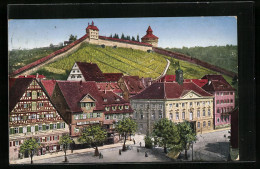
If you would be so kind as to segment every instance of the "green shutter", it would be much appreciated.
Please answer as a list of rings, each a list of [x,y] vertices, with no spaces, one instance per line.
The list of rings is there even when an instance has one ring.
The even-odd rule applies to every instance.
[[[53,129],[53,124],[50,124],[50,129]]]
[[[96,118],[97,117],[97,113],[93,113],[93,118]]]
[[[19,133],[23,133],[23,128],[21,126],[19,129]]]
[[[12,117],[11,116],[9,121],[12,121]]]
[[[54,113],[53,115],[54,119],[56,117],[56,113]]]
[[[60,123],[57,123],[57,129],[60,129]]]
[[[44,114],[43,115],[42,113],[41,118],[44,118]]]
[[[90,118],[90,113],[87,113],[87,118]]]
[[[14,134],[14,128],[10,128],[10,134]]]
[[[80,119],[83,119],[83,115],[81,113],[80,115]]]
[[[27,116],[23,116],[23,119],[26,120],[27,118]]]
[[[42,129],[45,130],[46,130],[46,125],[42,125]]]
[[[35,131],[38,131],[38,126],[35,126]]]
[[[100,117],[102,118],[103,117],[103,113],[100,113]]]
[[[31,126],[27,127],[27,132],[31,132],[31,127],[29,127]]]

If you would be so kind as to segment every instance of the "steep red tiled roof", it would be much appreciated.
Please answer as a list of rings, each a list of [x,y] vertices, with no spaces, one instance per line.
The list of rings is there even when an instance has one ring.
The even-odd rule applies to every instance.
[[[206,75],[201,78],[203,79],[208,79],[208,83],[207,84],[203,86],[203,89],[207,91],[234,91],[235,89],[224,79],[222,75]]]
[[[41,82],[43,86],[51,98],[56,82],[56,80],[41,80]]]
[[[230,85],[222,81],[216,80],[212,80],[207,84],[202,87],[202,88],[207,91],[234,91],[235,89]]]
[[[9,91],[15,82],[16,78],[9,78]]]
[[[123,73],[103,73],[103,74],[106,79],[106,81],[111,82],[117,82],[123,75]]]
[[[96,108],[93,110],[104,110],[106,104],[107,105],[111,105],[109,106],[120,104],[125,104],[125,103],[129,104],[128,102],[111,91],[99,91],[97,86],[95,82],[91,81],[86,82],[68,81],[57,81],[57,83],[69,107],[72,112],[81,112],[80,104],[79,104],[82,99],[88,94],[90,94],[96,101]],[[119,101],[116,100],[118,99]]]
[[[137,94],[139,93],[145,88],[143,84],[139,78],[138,76],[123,76],[123,81],[124,79],[125,85],[126,85],[128,90],[130,94]]]
[[[113,91],[115,93],[122,93],[122,91],[116,82],[99,82],[101,83],[97,83],[97,86],[100,91]]]
[[[212,96],[212,95],[193,83],[191,82],[183,82],[183,85],[180,85],[176,82],[156,82],[158,83],[154,83],[139,94],[137,95],[132,97],[131,99],[174,99],[179,98],[183,96],[189,92],[189,91],[193,91],[198,94],[205,97],[208,96]]]
[[[106,81],[106,79],[103,74],[102,72],[97,65],[97,64],[92,63],[80,62],[76,62],[76,63],[78,66],[80,70],[86,81],[91,81],[102,82]]]
[[[43,79],[47,78],[43,75],[24,75],[22,76],[18,76],[18,78],[37,78]]]
[[[160,80],[159,78],[158,82],[174,82],[176,78],[176,75],[167,75],[163,76]]]
[[[137,45],[148,46],[153,46],[151,44],[147,43],[134,41],[121,39],[114,38],[102,36],[99,36],[99,39],[109,40],[114,41],[120,42],[133,44]]]
[[[199,86],[199,87],[203,87],[204,85],[208,83],[208,79],[184,79],[185,82],[192,82]]]
[[[33,80],[33,78],[16,78],[15,82],[14,83],[11,88],[10,90],[9,88],[9,112],[11,112],[24,93],[25,91]]]
[[[150,26],[149,26],[146,32],[148,33],[140,39],[143,39],[141,40],[148,39],[160,39],[156,36],[152,34],[154,33],[151,32],[153,32]]]
[[[94,27],[94,23],[93,20],[91,25],[87,25],[89,26],[85,29],[87,30],[90,29],[99,31],[99,30],[95,25]]]

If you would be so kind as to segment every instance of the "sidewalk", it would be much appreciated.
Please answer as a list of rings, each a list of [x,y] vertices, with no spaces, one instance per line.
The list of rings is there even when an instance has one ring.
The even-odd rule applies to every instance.
[[[230,127],[226,127],[226,128],[217,129],[208,131],[203,131],[202,134],[210,133],[215,132],[227,130],[231,130],[231,128]],[[199,131],[197,134],[201,134]]]
[[[33,161],[36,160],[46,159],[49,158],[61,156],[65,156],[64,150],[59,152],[54,153],[50,154],[50,153],[44,155],[38,156],[33,156]],[[73,153],[71,153],[71,150],[67,150],[66,154],[69,155],[73,154],[77,154],[89,152],[93,152],[94,154],[94,148],[87,148],[85,149],[73,150]],[[121,147],[123,146],[123,141],[120,141],[119,143],[107,145],[101,146],[97,148],[100,150],[112,148]],[[10,164],[17,164],[26,163],[30,164],[31,159],[29,158],[24,158],[22,159],[14,160],[10,161]],[[131,144],[134,142],[132,141],[127,140],[126,142],[126,146],[127,144]]]

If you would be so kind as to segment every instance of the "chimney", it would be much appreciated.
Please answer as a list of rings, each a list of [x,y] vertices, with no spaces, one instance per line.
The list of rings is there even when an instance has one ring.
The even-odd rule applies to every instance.
[[[209,80],[208,83],[209,86],[211,84],[211,80]]]
[[[92,20],[92,26],[94,26],[94,22]]]
[[[151,86],[152,82],[150,79],[148,82],[148,86]]]
[[[106,93],[106,88],[104,91],[105,95]]]

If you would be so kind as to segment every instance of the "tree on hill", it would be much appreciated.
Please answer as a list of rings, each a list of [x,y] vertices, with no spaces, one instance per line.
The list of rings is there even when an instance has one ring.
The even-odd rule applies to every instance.
[[[139,34],[138,33],[136,40],[136,41],[140,42],[139,38]]]
[[[26,140],[25,140],[21,146],[20,147],[20,152],[23,153],[28,152],[28,153],[31,158],[31,164],[33,164],[33,160],[34,152],[39,148],[39,144],[35,138],[30,138]]]
[[[129,40],[130,40],[130,36],[127,36],[126,39]]]
[[[119,121],[116,125],[115,129],[119,134],[124,135],[124,142],[122,150],[124,151],[126,150],[126,146],[125,145],[127,136],[135,133],[137,129],[137,125],[135,121],[132,118],[128,117],[130,118],[125,118]]]
[[[122,32],[121,39],[125,39],[125,37],[123,33]]]
[[[171,121],[165,118],[164,118],[155,123],[153,130],[153,136],[155,137],[159,144],[160,147],[161,145],[164,149],[164,153],[167,153],[167,148],[170,148],[179,147],[181,143],[180,137],[177,125],[176,125]]]
[[[111,33],[109,37],[113,38],[111,37],[113,37]]]
[[[196,141],[197,137],[196,139],[196,132],[192,129],[191,125],[188,121],[184,121],[184,122],[177,124],[180,135],[181,144],[182,150],[185,150],[185,159],[187,159],[187,151],[190,147],[191,144],[195,141]]]
[[[131,40],[134,41],[135,41],[135,37],[133,35]]]
[[[98,146],[106,141],[107,135],[106,131],[103,130],[100,125],[92,125],[83,129],[81,135],[78,139],[79,142],[82,143],[92,144],[94,147],[95,151],[94,155],[97,156],[99,155]]]
[[[71,34],[69,40],[70,41],[74,42],[75,41],[77,40],[77,36],[75,36]]]
[[[73,142],[69,135],[65,134],[67,135],[62,135],[62,137],[60,139],[59,144],[63,146],[63,150],[65,154],[65,162],[68,162],[67,155],[66,157],[66,152],[69,147],[69,144]]]

